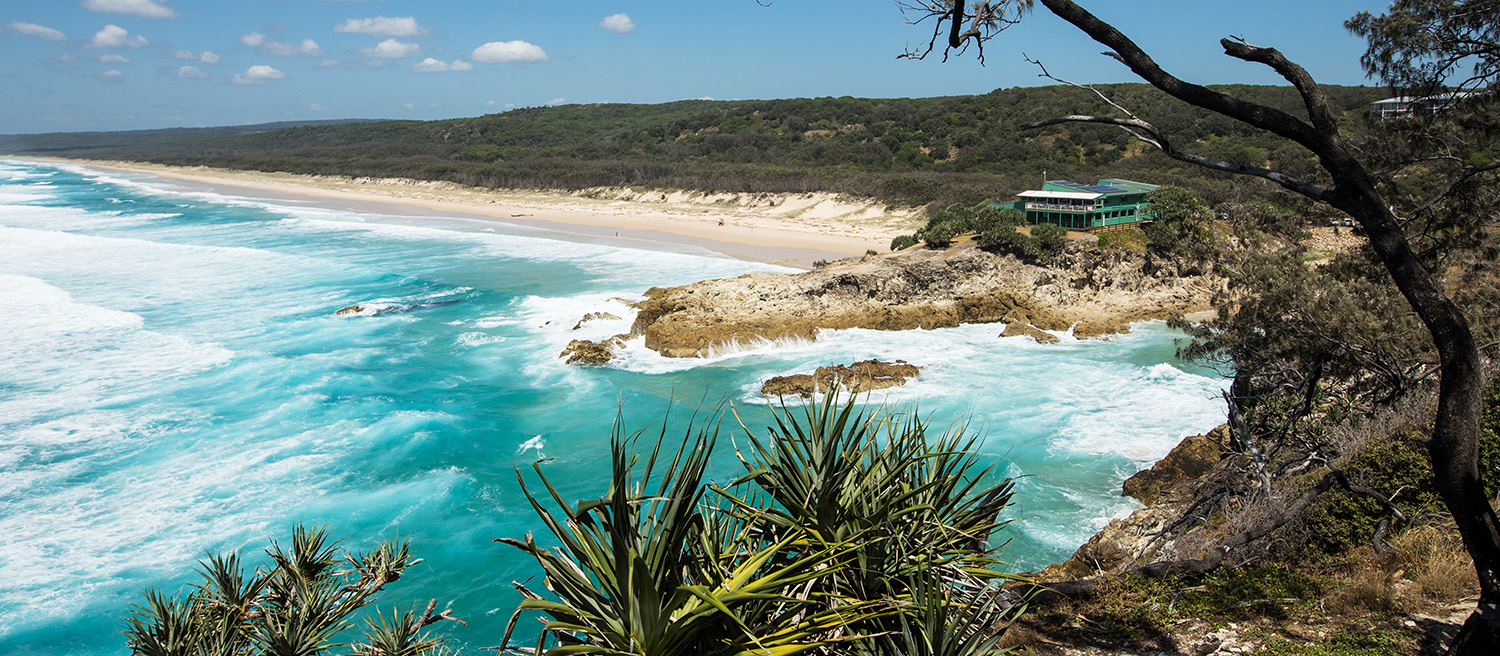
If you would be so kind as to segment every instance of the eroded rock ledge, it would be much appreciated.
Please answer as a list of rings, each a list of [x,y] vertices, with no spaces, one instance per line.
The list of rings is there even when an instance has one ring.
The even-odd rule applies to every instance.
[[[886,362],[873,359],[850,364],[818,367],[813,374],[797,374],[773,377],[763,383],[761,393],[768,396],[798,396],[809,398],[819,391],[829,391],[840,385],[848,393],[855,394],[902,385],[908,380],[919,376],[920,367],[902,361]]]
[[[1083,545],[1064,563],[1047,567],[1037,576],[1040,581],[1054,581],[1086,578],[1103,573],[1116,573],[1126,568],[1166,557],[1199,557],[1197,553],[1177,554],[1171,537],[1163,534],[1163,530],[1181,517],[1183,513],[1198,497],[1203,487],[1220,484],[1222,463],[1231,453],[1227,425],[1221,425],[1206,434],[1187,437],[1153,466],[1130,477],[1122,484],[1122,493],[1140,501],[1146,506],[1125,518],[1113,520]]]
[[[951,327],[966,323],[1006,322],[1012,334],[1028,334],[1045,342],[1043,330],[1074,330],[1075,336],[1088,337],[1128,331],[1130,323],[1205,310],[1220,280],[1203,276],[1182,276],[1172,267],[1133,253],[1072,244],[1045,267],[961,245],[944,251],[917,248],[898,253],[845,260],[815,270],[794,274],[752,274],[646,291],[631,333],[644,336],[645,346],[669,357],[701,357],[716,347],[787,338],[813,340],[818,329],[861,328],[887,330]]]

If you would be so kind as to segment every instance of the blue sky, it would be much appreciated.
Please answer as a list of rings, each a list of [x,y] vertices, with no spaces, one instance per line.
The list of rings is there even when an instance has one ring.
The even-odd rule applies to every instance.
[[[972,55],[948,62],[897,60],[905,45],[924,41],[930,30],[905,24],[893,0],[771,0],[766,7],[753,0],[661,1],[420,0],[24,0],[0,3],[0,133],[190,127],[325,118],[439,118],[480,115],[515,107],[594,102],[654,103],[690,98],[739,99],[835,96],[910,97],[984,93],[996,88],[1044,84],[1022,53],[1043,61],[1054,74],[1081,82],[1135,81],[1076,30],[1040,10],[987,46],[983,68]],[[1354,0],[1158,1],[1093,0],[1082,4],[1127,33],[1177,76],[1202,83],[1280,83],[1268,70],[1223,56],[1216,41],[1231,34],[1280,49],[1324,83],[1367,84],[1357,61],[1363,44],[1342,29],[1342,21],[1360,10],[1380,12],[1386,3]]]

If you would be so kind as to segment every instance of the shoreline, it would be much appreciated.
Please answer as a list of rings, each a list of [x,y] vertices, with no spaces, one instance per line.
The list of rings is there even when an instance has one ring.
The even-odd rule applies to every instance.
[[[576,193],[482,189],[441,182],[427,182],[408,179],[370,179],[159,165],[146,163],[22,156],[6,158],[13,161],[71,165],[108,171],[152,175],[184,185],[223,194],[308,202],[327,208],[418,219],[463,219],[537,228],[596,239],[621,239],[700,248],[733,258],[810,269],[816,261],[862,256],[869,250],[887,252],[891,237],[909,232],[912,211],[895,211],[826,194],[760,195],[741,203],[743,194],[694,194],[623,189],[593,190]]]

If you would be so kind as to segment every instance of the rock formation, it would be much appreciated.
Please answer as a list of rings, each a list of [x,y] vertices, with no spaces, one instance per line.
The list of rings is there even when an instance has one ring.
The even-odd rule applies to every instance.
[[[768,396],[782,396],[797,395],[808,398],[818,391],[828,391],[839,385],[848,393],[855,394],[902,385],[909,379],[918,377],[921,368],[899,360],[893,363],[872,359],[847,365],[826,366],[817,368],[813,374],[798,374],[774,377],[763,383],[761,393]]]
[[[1147,507],[1154,505],[1164,490],[1175,490],[1184,482],[1195,480],[1204,475],[1218,463],[1226,452],[1227,427],[1221,426],[1208,434],[1187,437],[1150,468],[1139,472],[1124,481],[1122,488],[1123,495],[1137,499]]]
[[[1164,529],[1176,522],[1197,497],[1201,486],[1217,484],[1214,480],[1220,464],[1230,452],[1228,427],[1221,425],[1205,435],[1188,437],[1153,466],[1127,479],[1122,487],[1125,495],[1136,498],[1147,506],[1125,518],[1112,521],[1083,545],[1064,563],[1047,567],[1039,575],[1039,580],[1060,580],[1086,578],[1102,572],[1116,572],[1135,564],[1151,562],[1172,549],[1171,537],[1161,535]]]
[[[566,358],[566,364],[600,365],[605,364],[614,358],[616,348],[622,348],[628,335],[617,335],[608,339],[597,342],[586,340],[572,340],[557,357]]]
[[[1087,337],[1126,331],[1131,322],[1168,317],[1209,308],[1211,294],[1222,282],[1202,276],[1180,276],[1163,266],[1147,266],[1143,255],[1070,243],[1066,251],[1055,256],[1045,267],[968,246],[958,246],[945,251],[917,248],[886,255],[844,260],[806,272],[794,274],[752,274],[670,288],[651,288],[640,303],[632,334],[644,335],[645,345],[667,357],[701,357],[714,347],[783,338],[814,339],[817,329],[863,328],[887,330],[948,327],[966,323],[989,323],[1024,317],[1025,321],[1007,334],[1028,334],[1041,341],[1056,341],[1041,330],[1067,330],[1077,323]]]
[[[579,330],[586,323],[595,320],[605,319],[610,320],[618,320],[620,317],[608,312],[592,312],[584,315],[575,325],[572,330]]]
[[[352,305],[340,309],[335,312],[335,316],[342,316],[359,315],[364,312],[364,308],[359,305]]]

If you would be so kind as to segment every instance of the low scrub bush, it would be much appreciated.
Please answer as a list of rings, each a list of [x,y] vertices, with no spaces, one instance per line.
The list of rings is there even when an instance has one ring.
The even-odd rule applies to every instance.
[[[950,219],[929,227],[922,235],[922,239],[927,246],[935,248],[943,248],[949,246],[956,237],[963,232],[963,221],[956,219]]]
[[[897,251],[912,247],[920,243],[914,235],[900,235],[892,240],[890,250]]]
[[[1060,250],[1066,239],[1068,231],[1061,227],[1050,224],[1039,224],[1031,228],[1031,237],[1036,243],[1039,250],[1044,253],[1052,253]]]
[[[999,226],[980,234],[977,241],[981,248],[992,251],[1007,252],[1024,257],[1034,257],[1038,252],[1037,247],[1031,237],[1017,231],[1013,226]]]
[[[1389,543],[1396,564],[1415,585],[1417,594],[1429,599],[1450,600],[1461,598],[1478,589],[1472,560],[1465,549],[1459,536],[1451,526],[1441,527],[1428,525],[1414,527],[1392,538]]]

